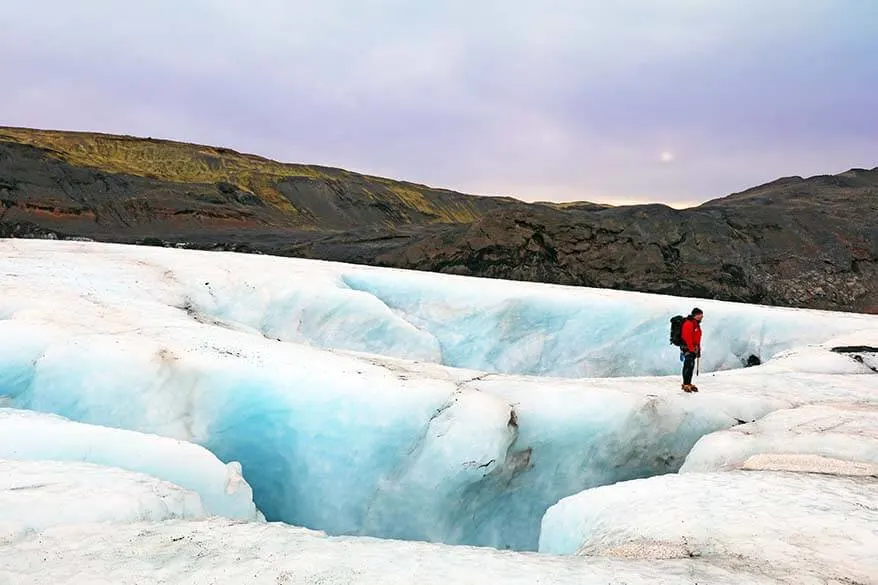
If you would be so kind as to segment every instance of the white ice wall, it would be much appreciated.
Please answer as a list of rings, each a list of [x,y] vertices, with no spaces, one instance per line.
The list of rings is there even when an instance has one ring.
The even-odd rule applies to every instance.
[[[191,490],[200,496],[207,512],[235,519],[257,520],[258,513],[252,499],[252,490],[242,477],[239,463],[224,464],[202,446],[174,439],[120,429],[84,424],[45,414],[15,409],[1,408],[0,413],[0,460],[37,461],[44,460],[86,462],[139,472]]]
[[[0,396],[14,406],[55,413],[80,421],[137,430],[197,442],[225,461],[240,461],[257,503],[268,517],[326,531],[535,549],[542,513],[559,499],[597,485],[676,470],[700,436],[812,399],[863,400],[870,396],[868,369],[844,356],[815,374],[783,363],[701,377],[699,395],[682,394],[676,378],[567,379],[501,375],[434,365],[435,351],[515,369],[612,368],[616,374],[657,357],[640,352],[651,344],[671,353],[660,361],[679,364],[666,341],[665,316],[695,303],[652,296],[459,278],[265,257],[90,244],[0,241]],[[847,316],[700,302],[712,320],[744,332],[761,320],[786,337],[780,345],[819,341],[839,329],[856,338],[860,329],[878,326],[875,317]],[[418,362],[313,347],[324,343],[416,357]]]

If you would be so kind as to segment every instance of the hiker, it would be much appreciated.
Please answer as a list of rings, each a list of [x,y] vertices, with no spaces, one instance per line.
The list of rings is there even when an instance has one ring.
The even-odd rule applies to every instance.
[[[688,317],[683,320],[680,332],[680,337],[681,361],[683,362],[682,373],[683,380],[682,389],[686,392],[697,392],[698,388],[692,384],[692,378],[695,367],[695,360],[701,356],[701,340],[702,334],[700,324],[703,318],[703,311],[696,307],[692,311]]]

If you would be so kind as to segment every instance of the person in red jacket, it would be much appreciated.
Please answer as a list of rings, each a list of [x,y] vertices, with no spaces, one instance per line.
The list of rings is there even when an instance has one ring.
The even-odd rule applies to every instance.
[[[697,392],[698,388],[692,384],[692,378],[695,367],[695,360],[701,356],[701,341],[702,335],[701,326],[701,322],[703,318],[703,311],[698,308],[694,308],[691,313],[682,324],[681,335],[683,342],[681,349],[681,358],[683,362],[683,367],[682,372],[683,380],[682,389],[686,392]]]

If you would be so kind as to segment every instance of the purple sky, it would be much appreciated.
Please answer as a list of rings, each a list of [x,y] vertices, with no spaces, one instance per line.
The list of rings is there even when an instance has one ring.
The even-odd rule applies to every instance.
[[[658,201],[679,206],[703,201],[783,176],[842,172],[850,167],[878,167],[878,3],[873,0],[681,0],[413,1],[155,0],[136,2],[109,0],[28,0],[0,13],[0,124],[133,134],[224,146],[284,161],[322,164],[481,194],[511,195],[525,200]]]

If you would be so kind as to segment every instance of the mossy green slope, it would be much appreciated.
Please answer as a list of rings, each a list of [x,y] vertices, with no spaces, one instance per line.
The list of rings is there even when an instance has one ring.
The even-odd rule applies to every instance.
[[[482,217],[484,205],[481,198],[384,178],[367,176],[338,169],[301,164],[288,164],[223,148],[156,139],[94,133],[0,127],[0,141],[29,145],[43,150],[50,156],[75,166],[93,169],[108,173],[125,174],[183,184],[213,184],[221,182],[232,184],[239,190],[254,195],[299,223],[319,223],[320,219],[307,212],[301,214],[305,206],[283,192],[279,186],[290,178],[328,185],[332,192],[349,192],[352,197],[363,199],[364,205],[383,205],[391,212],[390,216],[402,223],[468,223]]]

